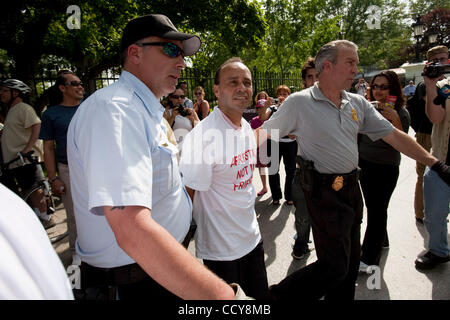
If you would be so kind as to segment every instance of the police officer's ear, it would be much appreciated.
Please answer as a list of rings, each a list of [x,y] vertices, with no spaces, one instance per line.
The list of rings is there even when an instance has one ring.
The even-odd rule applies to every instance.
[[[132,44],[128,47],[127,52],[127,57],[126,61],[133,64],[139,64],[140,60],[142,56],[142,50],[145,49],[138,46],[136,44]]]
[[[214,85],[214,93],[217,98],[218,100],[220,95],[219,90],[219,85]]]
[[[330,71],[333,63],[330,61],[326,60],[325,62],[324,60],[323,66],[323,70],[326,71]]]

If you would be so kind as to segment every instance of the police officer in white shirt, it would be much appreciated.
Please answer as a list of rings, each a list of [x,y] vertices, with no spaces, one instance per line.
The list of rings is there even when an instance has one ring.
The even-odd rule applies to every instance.
[[[180,244],[188,232],[191,220],[191,201],[181,182],[176,157],[176,148],[167,139],[162,121],[164,109],[158,100],[175,89],[181,70],[185,68],[184,57],[192,55],[199,49],[201,42],[197,36],[179,32],[165,15],[153,14],[139,17],[129,22],[122,35],[123,71],[118,82],[96,92],[81,104],[69,127],[67,147],[78,236],[76,250],[82,261],[82,286],[99,286],[119,288],[110,297],[122,299],[203,299],[232,299],[236,296],[233,288],[204,267]]]

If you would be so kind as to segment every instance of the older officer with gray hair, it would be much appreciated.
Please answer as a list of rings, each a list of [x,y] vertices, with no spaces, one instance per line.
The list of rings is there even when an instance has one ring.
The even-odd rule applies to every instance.
[[[357,137],[358,133],[365,133],[373,140],[382,139],[403,153],[431,167],[438,161],[406,134],[394,128],[392,124],[381,116],[362,96],[346,92],[350,88],[357,73],[358,56],[356,44],[346,40],[337,40],[324,45],[319,51],[316,57],[316,69],[319,75],[319,81],[312,87],[292,95],[285,101],[282,108],[255,133],[261,142],[274,129],[280,130],[278,136],[294,134],[299,145],[298,165],[301,169],[301,184],[304,191],[311,222],[318,260],[288,276],[278,284],[271,287],[272,294],[278,299],[319,299],[325,295],[325,299],[354,299],[356,281],[360,258],[360,225],[362,220],[363,204],[358,181],[359,174]],[[439,174],[449,176],[448,167],[446,173],[441,170]]]

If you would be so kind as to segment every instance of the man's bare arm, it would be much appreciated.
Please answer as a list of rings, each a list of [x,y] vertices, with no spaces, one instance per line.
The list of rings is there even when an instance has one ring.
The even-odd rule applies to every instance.
[[[382,139],[389,144],[397,150],[411,158],[427,166],[432,167],[438,160],[430,154],[408,135],[405,133],[395,128],[392,133]]]
[[[28,142],[26,146],[22,151],[24,153],[31,151],[34,145],[38,139],[40,131],[41,124],[39,122],[38,124],[32,125],[31,128],[31,134]]]
[[[227,284],[206,268],[186,250],[162,227],[152,219],[151,212],[148,208],[137,206],[127,206],[125,207],[103,207],[106,218],[114,233],[119,246],[145,270],[152,278],[168,290],[184,299],[234,299],[234,290]]]
[[[427,77],[424,77],[424,81],[426,86],[426,114],[430,120],[433,124],[442,122],[444,120],[446,112],[444,108],[439,105],[434,105],[434,100],[437,96],[437,89],[436,84],[439,79],[437,78],[431,79]]]

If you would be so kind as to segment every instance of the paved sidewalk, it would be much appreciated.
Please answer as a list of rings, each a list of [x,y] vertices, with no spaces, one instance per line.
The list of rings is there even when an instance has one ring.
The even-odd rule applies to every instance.
[[[384,251],[381,263],[380,289],[370,290],[367,285],[368,280],[371,285],[377,285],[373,275],[361,274],[358,279],[356,293],[356,299],[377,300],[404,300],[419,299],[427,300],[450,299],[450,263],[446,263],[426,272],[420,272],[414,268],[414,261],[418,255],[425,250],[427,234],[424,226],[415,222],[413,206],[414,191],[416,179],[415,162],[403,155],[398,183],[390,203],[388,223],[388,230],[390,242],[390,248]],[[266,195],[257,198],[255,205],[262,235],[263,236],[269,285],[279,282],[288,274],[316,260],[315,250],[308,257],[299,261],[292,259],[291,254],[293,239],[295,233],[294,224],[293,206],[287,206],[282,201],[280,206],[271,205],[270,191]],[[47,231],[51,239],[66,232],[65,210],[61,205],[55,214],[58,225]],[[66,268],[71,261],[71,256],[68,250],[68,236],[53,244]],[[253,179],[257,192],[262,188],[258,172],[256,170]],[[283,186],[285,168],[281,167],[280,173]],[[364,214],[364,219],[361,231],[363,237],[366,223]],[[194,254],[194,242],[190,243],[189,251]]]

